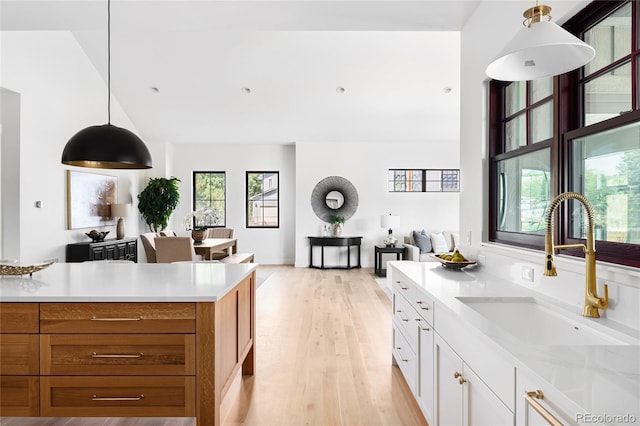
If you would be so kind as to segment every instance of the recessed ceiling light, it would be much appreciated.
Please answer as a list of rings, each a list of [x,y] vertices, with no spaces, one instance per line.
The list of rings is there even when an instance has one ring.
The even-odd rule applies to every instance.
[[[336,88],[336,92],[339,93],[343,93],[345,92],[345,88],[341,86],[337,86]]]
[[[251,89],[249,87],[243,86],[241,89],[242,92],[246,94],[247,94],[251,93]]]

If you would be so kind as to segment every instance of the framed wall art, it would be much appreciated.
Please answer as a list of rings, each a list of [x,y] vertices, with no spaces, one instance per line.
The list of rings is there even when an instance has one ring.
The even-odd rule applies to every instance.
[[[66,171],[67,189],[67,229],[74,229],[94,227],[109,225],[115,225],[116,219],[110,217],[110,205],[117,203],[117,177],[113,176],[68,170]]]

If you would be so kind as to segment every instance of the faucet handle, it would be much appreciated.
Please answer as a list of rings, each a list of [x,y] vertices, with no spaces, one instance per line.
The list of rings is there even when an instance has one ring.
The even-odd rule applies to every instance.
[[[604,284],[604,294],[602,298],[600,299],[601,301],[601,306],[598,307],[601,309],[606,309],[608,306],[608,285],[606,284]]]

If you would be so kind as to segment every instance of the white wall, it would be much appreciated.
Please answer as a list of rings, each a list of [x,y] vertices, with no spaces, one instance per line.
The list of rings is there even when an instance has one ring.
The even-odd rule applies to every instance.
[[[254,252],[256,262],[264,264],[294,264],[294,238],[296,215],[295,207],[296,183],[295,147],[291,145],[273,144],[264,144],[258,145],[244,144],[188,145],[180,144],[171,146],[171,167],[167,171],[167,177],[174,176],[180,179],[180,203],[171,217],[169,228],[184,234],[183,219],[192,209],[192,171],[224,171],[226,175],[227,227],[234,228],[234,236],[238,239],[238,252]],[[246,228],[246,196],[245,171],[279,171],[280,227],[264,229]]]
[[[65,245],[71,242],[88,240],[84,233],[90,229],[66,230],[66,195],[65,170],[71,168],[60,164],[61,152],[69,138],[82,128],[92,125],[105,123],[107,119],[106,85],[69,32],[13,32],[3,31],[1,40],[2,62],[0,87],[19,93],[21,101],[20,122],[20,133],[19,184],[20,203],[12,207],[19,216],[20,260],[24,263],[56,258],[60,261],[65,261]],[[118,176],[118,202],[131,202],[138,192],[139,181],[143,176],[141,172],[103,170],[98,173]],[[112,99],[112,123],[136,131],[116,101]],[[125,220],[127,236],[138,236],[137,220],[134,216],[133,220]],[[42,208],[35,208],[35,201],[42,201]],[[115,226],[101,228],[115,233]],[[3,238],[17,238],[12,235],[3,234]]]
[[[487,213],[488,207],[487,110],[486,66],[519,29],[522,21],[521,13],[532,4],[527,1],[491,1],[481,3],[463,29],[461,36],[461,100],[460,163],[465,177],[460,196],[460,230],[465,237],[470,232],[472,236],[470,245],[462,238],[463,252],[473,257],[480,253],[486,256],[485,266],[514,282],[576,306],[578,310],[582,307],[584,293],[584,261],[561,256],[557,257],[558,278],[542,277],[543,253],[539,251],[521,249],[488,243],[486,232],[488,225]],[[605,313],[607,317],[636,328],[640,322],[640,316],[637,307],[640,302],[640,273],[638,268],[628,268],[599,263],[598,270],[598,286],[600,296],[605,279],[609,285],[610,307]],[[588,4],[588,0],[575,1],[558,1],[553,4],[553,19],[561,24]],[[528,282],[521,278],[523,266],[534,268],[534,282]]]
[[[20,147],[20,94],[1,88],[0,86],[0,121],[1,128],[0,138],[1,142],[0,159],[0,259],[18,259],[20,255],[20,243],[19,239],[20,217],[18,210],[14,206],[19,205],[20,197],[19,184],[20,180],[19,169]]]
[[[309,253],[308,236],[320,236],[323,223],[312,210],[310,200],[312,191],[318,182],[328,176],[340,176],[349,180],[358,191],[359,205],[355,215],[344,224],[343,235],[362,236],[362,267],[374,266],[374,245],[382,242],[388,231],[380,227],[380,215],[392,213],[401,217],[401,226],[393,231],[395,236],[402,241],[404,236],[413,229],[431,229],[456,230],[459,222],[459,193],[391,193],[387,191],[388,170],[394,168],[459,168],[459,147],[456,139],[452,141],[426,141],[422,143],[298,143],[296,149],[297,182],[296,187],[296,222],[295,243],[296,247],[295,266],[300,267],[309,266]],[[325,265],[346,265],[345,250],[326,248],[325,253]],[[314,255],[314,264],[319,264],[319,253]],[[462,173],[462,186],[466,184],[467,177]]]

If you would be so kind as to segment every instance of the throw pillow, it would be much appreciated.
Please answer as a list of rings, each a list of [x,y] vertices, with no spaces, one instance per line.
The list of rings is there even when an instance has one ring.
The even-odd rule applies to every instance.
[[[419,248],[421,254],[431,252],[432,248],[431,241],[429,237],[421,232],[416,231],[412,231],[412,236],[416,246]]]
[[[432,246],[435,253],[444,253],[449,251],[449,248],[443,233],[431,233],[430,236]]]

